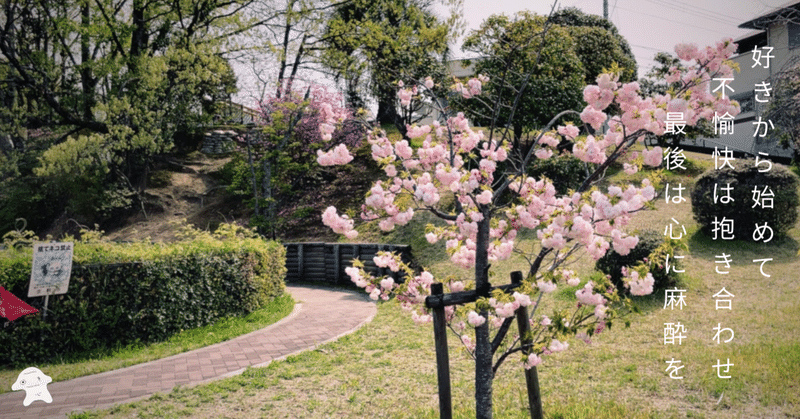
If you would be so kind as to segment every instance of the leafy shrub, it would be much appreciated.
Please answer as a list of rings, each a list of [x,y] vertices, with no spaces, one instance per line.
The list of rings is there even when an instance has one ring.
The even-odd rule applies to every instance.
[[[627,292],[622,279],[621,267],[632,267],[646,258],[650,266],[650,271],[654,279],[654,289],[666,289],[676,285],[679,275],[672,270],[667,273],[664,265],[667,253],[674,257],[676,249],[683,247],[676,242],[665,239],[663,233],[653,230],[646,230],[638,234],[639,241],[629,254],[624,256],[620,255],[614,251],[610,251],[596,262],[596,269],[610,276],[612,281],[620,292]],[[682,270],[678,259],[670,258],[670,265],[675,266],[677,270]]]
[[[238,228],[223,224],[215,235],[193,231],[186,235],[183,241],[168,245],[144,243],[117,244],[88,240],[75,243],[73,268],[68,291],[65,295],[51,296],[46,320],[41,315],[27,316],[12,323],[0,333],[0,363],[17,365],[76,357],[138,342],[152,342],[162,340],[179,331],[209,324],[220,318],[251,313],[284,292],[285,250],[279,243],[263,241]],[[0,284],[42,312],[44,297],[26,299],[32,256],[31,249],[17,250],[10,246],[0,253]]]
[[[782,166],[774,163],[769,172],[758,172],[767,168],[764,163],[758,168],[753,159],[736,159],[734,163],[735,170],[728,167],[718,170],[710,170],[699,177],[691,195],[692,209],[695,219],[706,234],[713,235],[714,220],[720,221],[725,218],[733,220],[733,233],[736,239],[753,240],[753,234],[756,224],[763,225],[766,221],[776,237],[785,233],[792,228],[797,220],[797,208],[800,203],[798,199],[798,177]],[[765,185],[774,193],[772,209],[754,205],[754,188],[763,193]],[[714,204],[714,193],[716,183],[718,198],[727,195],[723,189],[728,183],[733,190],[729,193],[734,202]]]
[[[163,187],[170,185],[172,177],[172,172],[165,170],[152,171],[154,172],[149,173],[148,178],[148,184],[149,186],[158,188]]]
[[[552,181],[554,186],[559,194],[565,194],[571,189],[575,190],[578,189],[587,175],[584,163],[574,156],[565,154],[558,157],[554,156],[548,159],[536,159],[529,165],[528,174],[536,178],[546,177]]]

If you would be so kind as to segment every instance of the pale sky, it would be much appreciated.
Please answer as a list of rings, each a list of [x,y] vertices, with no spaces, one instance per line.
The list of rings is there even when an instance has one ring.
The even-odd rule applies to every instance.
[[[638,76],[642,78],[653,64],[652,58],[659,51],[674,53],[674,45],[683,42],[695,43],[700,46],[711,45],[725,37],[737,38],[750,31],[737,28],[739,24],[788,4],[786,0],[607,0],[610,20],[616,25],[622,36],[626,38],[631,46],[639,66]],[[554,3],[550,0],[464,0],[464,15],[467,25],[467,32],[471,29],[477,29],[486,18],[493,14],[503,13],[511,15],[520,10],[529,10],[539,14],[547,14]],[[233,100],[253,107],[254,99],[247,93],[257,90],[253,87],[252,78],[242,66],[234,66],[239,78],[240,93]],[[603,0],[559,0],[559,8],[576,7],[587,13],[603,16]],[[459,42],[454,51],[455,57],[464,57]]]
[[[615,24],[622,36],[626,38],[631,46],[638,63],[640,78],[652,65],[652,57],[659,51],[674,53],[673,48],[677,43],[690,42],[703,46],[710,45],[727,36],[735,38],[750,32],[736,27],[741,23],[774,10],[779,6],[786,4],[788,0],[608,0],[609,20]],[[553,2],[549,0],[530,0],[526,1],[502,0],[464,0],[464,16],[470,28],[478,28],[483,20],[492,14],[502,13],[511,15],[520,10],[529,10],[539,14],[548,14]],[[603,15],[603,0],[559,0],[560,8],[576,7],[588,14]]]

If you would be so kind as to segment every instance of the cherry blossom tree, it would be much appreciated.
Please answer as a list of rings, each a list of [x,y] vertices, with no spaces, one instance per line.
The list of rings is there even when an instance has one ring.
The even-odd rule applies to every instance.
[[[473,270],[474,279],[446,281],[446,290],[452,293],[475,289],[478,299],[472,302],[446,308],[446,322],[475,360],[476,417],[492,417],[492,382],[496,371],[506,360],[515,359],[526,369],[535,368],[555,353],[569,349],[571,339],[588,342],[631,309],[630,300],[619,295],[610,281],[583,281],[566,265],[583,253],[596,260],[612,250],[626,256],[639,240],[624,230],[634,212],[645,210],[657,194],[657,180],[645,179],[638,185],[596,187],[608,167],[615,161],[623,163],[626,173],[636,173],[643,165],[658,166],[664,154],[659,146],[636,153],[630,149],[647,134],[664,135],[667,112],[683,112],[688,127],[726,112],[737,115],[739,104],[711,93],[710,82],[716,77],[731,77],[732,69],[728,59],[737,48],[729,38],[709,48],[684,43],[675,47],[678,57],[687,63],[682,71],[671,71],[667,80],[681,83],[673,93],[642,97],[637,82],[621,84],[616,73],[602,74],[582,91],[586,105],[582,112],[566,111],[554,116],[550,123],[532,139],[534,145],[526,155],[511,153],[511,136],[495,118],[488,130],[474,130],[463,114],[454,115],[442,124],[408,127],[407,138],[421,140],[421,147],[414,149],[406,139],[392,141],[379,129],[368,136],[373,158],[384,168],[387,178],[375,182],[362,207],[361,219],[378,221],[381,229],[387,231],[408,224],[417,213],[426,210],[442,222],[426,227],[426,239],[432,243],[443,240],[452,264]],[[357,265],[345,270],[357,286],[362,287],[376,300],[395,296],[416,322],[426,323],[432,318],[424,303],[436,278],[430,271],[414,272],[395,255],[381,252],[375,259],[376,265],[408,274],[402,284],[388,277],[373,277]],[[551,158],[562,140],[572,141],[571,153],[587,164],[588,174],[579,189],[559,197],[550,180],[528,177],[525,169],[533,160]],[[527,274],[522,284],[509,292],[491,286],[490,264],[508,260],[515,254],[527,262]],[[622,270],[632,296],[652,293],[654,280],[645,262]],[[546,314],[538,312],[542,299],[562,285],[578,287],[575,293],[578,302]],[[355,239],[354,220],[331,207],[323,215],[323,222],[339,233]],[[486,75],[452,86],[462,97],[480,99]],[[528,310],[531,330],[525,337],[508,333],[516,310]],[[328,152],[318,152],[320,164],[345,164],[351,159],[347,148],[342,145]],[[403,86],[397,96],[402,100],[433,89],[433,80],[428,79],[413,87]],[[534,246],[520,246],[519,234],[530,229],[538,240]],[[584,124],[553,126],[565,115],[572,115]],[[580,135],[587,125],[593,128],[596,135]],[[600,129],[605,123],[609,127],[603,135]]]
[[[364,127],[354,121],[351,111],[343,105],[344,101],[341,94],[324,86],[318,85],[299,86],[295,82],[295,89],[260,101],[258,126],[237,139],[247,162],[250,176],[249,182],[252,189],[254,212],[251,222],[256,225],[261,233],[275,238],[278,230],[278,207],[290,200],[299,182],[303,181],[312,170],[317,150],[339,151],[360,145],[365,133]],[[336,126],[327,121],[340,121]]]

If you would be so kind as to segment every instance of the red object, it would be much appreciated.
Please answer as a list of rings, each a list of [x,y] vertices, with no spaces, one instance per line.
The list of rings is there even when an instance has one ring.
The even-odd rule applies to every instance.
[[[33,314],[38,312],[38,310],[29,305],[11,293],[0,286],[0,317],[5,317],[12,321],[14,321],[20,317],[29,314]]]

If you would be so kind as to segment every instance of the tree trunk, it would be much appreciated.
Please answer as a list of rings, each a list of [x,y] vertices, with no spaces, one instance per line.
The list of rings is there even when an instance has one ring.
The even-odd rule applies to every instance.
[[[397,110],[396,103],[396,94],[393,90],[390,96],[382,96],[379,100],[378,114],[377,119],[380,124],[383,125],[393,124],[397,129],[404,139],[406,138],[407,128],[405,124],[405,120]]]
[[[381,97],[379,98],[377,119],[380,124],[395,124],[395,116],[397,112],[394,101],[394,96],[390,97]]]
[[[488,322],[484,324],[476,328],[476,345],[475,356],[476,360],[475,375],[475,385],[476,419],[492,419],[492,413],[493,355]],[[484,219],[478,225],[475,271],[476,289],[479,297],[489,297],[490,287],[488,271],[490,266],[488,262],[489,230],[490,215],[487,210],[483,210]],[[484,310],[480,314],[488,319],[488,312]]]
[[[257,185],[257,180],[254,163],[251,147],[251,137],[252,133],[246,133],[247,145],[247,149],[248,161],[250,169],[251,175],[254,204],[254,214],[257,218],[260,212],[259,203],[259,197]]]
[[[278,79],[277,78],[278,84],[276,88],[276,97],[280,99],[285,91],[283,85],[285,81],[284,77],[287,66],[287,58],[290,39],[290,35],[292,27],[291,20],[291,10],[293,7],[294,1],[290,1],[287,7],[286,20],[284,29],[284,33],[282,45],[282,50],[280,56]]]
[[[83,94],[83,118],[87,120],[94,120],[93,109],[95,105],[95,90],[97,81],[93,76],[91,66],[88,65],[92,58],[90,54],[90,40],[88,32],[81,33],[81,63],[84,67],[80,69],[81,82]],[[81,13],[81,26],[87,29],[91,23],[91,10],[87,1],[82,8]]]
[[[265,218],[269,235],[274,241],[275,237],[275,218],[276,202],[273,194],[272,181],[272,169],[273,163],[272,158],[265,158],[262,162],[263,173],[262,188],[262,195],[265,199]]]
[[[476,328],[476,366],[475,371],[476,375],[475,390],[476,414],[476,419],[492,419],[492,390],[493,378],[492,361],[493,359],[489,334],[488,322]],[[483,316],[488,316],[488,312],[484,311],[480,313]]]
[[[136,61],[143,52],[147,46],[148,38],[148,29],[145,17],[145,9],[147,6],[143,0],[134,0],[133,5],[132,12],[133,32],[131,36],[130,46],[131,66],[134,74],[136,74],[138,69],[138,64]]]

